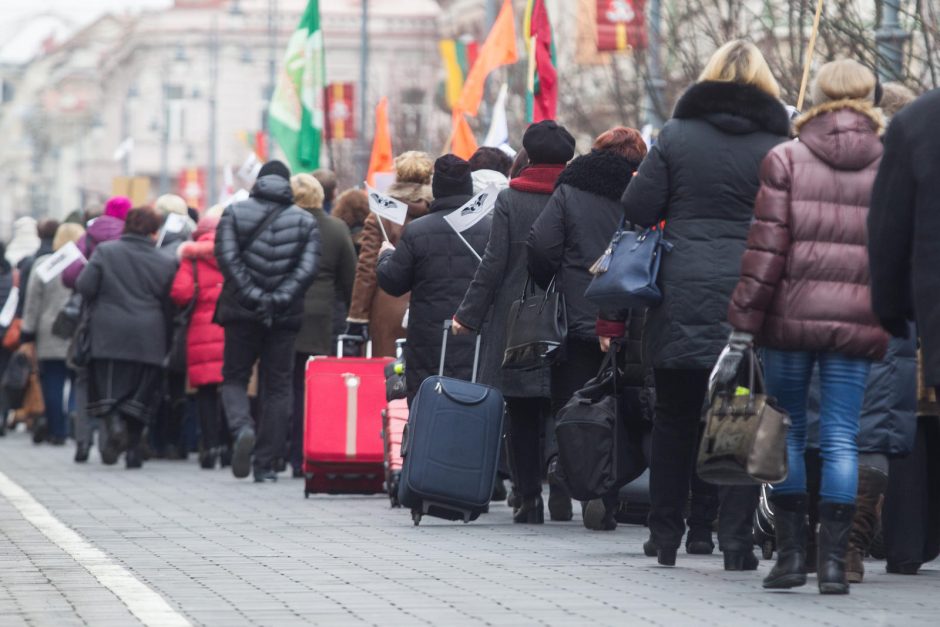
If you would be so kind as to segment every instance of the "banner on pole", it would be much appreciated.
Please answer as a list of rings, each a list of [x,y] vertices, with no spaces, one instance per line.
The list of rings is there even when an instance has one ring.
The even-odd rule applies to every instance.
[[[597,0],[597,48],[599,52],[613,52],[634,49],[646,49],[648,45],[648,36],[645,19],[645,8],[646,0]]]
[[[328,139],[332,140],[357,139],[357,132],[354,115],[355,101],[355,85],[351,83],[332,83],[327,88],[326,107],[327,119],[326,134]]]
[[[459,234],[471,228],[482,220],[492,212],[499,192],[496,186],[490,185],[482,192],[474,197],[464,205],[444,217],[445,221]]]
[[[59,275],[67,268],[77,261],[84,261],[85,257],[74,242],[68,242],[57,251],[50,255],[39,264],[35,269],[38,277],[45,283],[47,283]]]
[[[379,216],[399,225],[404,225],[407,216],[408,208],[407,204],[390,197],[382,193],[367,185],[367,190],[370,210]]]

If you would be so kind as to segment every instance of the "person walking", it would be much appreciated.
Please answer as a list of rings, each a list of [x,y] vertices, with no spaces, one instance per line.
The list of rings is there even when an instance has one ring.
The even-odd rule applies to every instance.
[[[799,139],[775,147],[763,161],[759,192],[739,282],[733,294],[728,314],[733,330],[731,344],[749,345],[755,340],[762,346],[767,393],[777,398],[792,420],[787,440],[789,466],[787,479],[772,488],[779,560],[764,581],[765,588],[789,588],[806,584],[805,558],[807,495],[805,456],[808,385],[814,364],[819,363],[821,387],[819,428],[822,474],[820,489],[817,580],[821,594],[848,594],[845,558],[858,485],[857,438],[866,382],[873,361],[884,357],[889,339],[872,312],[866,245],[866,221],[872,186],[883,152],[879,136],[884,121],[874,102],[875,74],[854,60],[828,62],[820,69],[813,87],[814,107],[798,119],[795,128]]]
[[[62,272],[61,281],[68,288],[74,290],[77,279],[100,243],[119,239],[124,229],[126,216],[132,205],[128,198],[116,195],[108,200],[102,213],[91,218],[87,223],[84,235],[78,240],[77,245],[85,259],[75,261]],[[76,368],[73,379],[75,402],[74,438],[76,442],[75,463],[84,463],[88,460],[93,441],[97,421],[88,415],[88,400],[89,384],[87,368]]]
[[[623,217],[620,199],[648,150],[640,132],[630,128],[616,127],[602,134],[594,141],[591,152],[572,161],[558,178],[553,196],[534,223],[527,240],[528,270],[538,285],[546,290],[553,280],[564,295],[567,312],[568,332],[563,360],[553,366],[551,376],[552,415],[556,415],[583,385],[596,375],[605,357],[598,342],[597,320],[600,310],[583,296],[591,280],[590,268],[603,253]],[[611,494],[608,499],[585,513],[583,520],[586,527],[597,530],[612,530],[617,526],[614,517],[618,500]],[[549,479],[555,483],[552,465],[557,463],[557,456],[550,464]],[[527,149],[530,161],[534,153]]]
[[[365,191],[353,188],[344,191],[338,197],[330,215],[341,220],[346,224],[352,238],[356,252],[357,260],[361,252],[364,224],[370,214],[368,197]],[[346,318],[345,313],[343,318],[344,324]]]
[[[65,287],[56,276],[47,282],[33,271],[30,276],[23,316],[21,341],[22,348],[38,368],[45,409],[45,419],[48,431],[48,440],[52,445],[63,446],[69,434],[68,415],[74,410],[74,394],[65,395],[66,382],[72,383],[73,375],[65,363],[70,341],[56,336],[52,331],[55,319],[71,297],[72,291]],[[76,242],[84,233],[84,227],[66,222],[56,229],[50,253],[35,258],[34,269],[40,267],[51,255],[67,244]]]
[[[180,263],[169,295],[177,307],[184,308],[194,302],[187,335],[187,373],[189,386],[196,389],[195,397],[201,435],[199,463],[203,469],[213,469],[221,459],[223,467],[231,457],[231,434],[219,399],[219,388],[223,381],[224,329],[212,321],[222,291],[223,277],[214,254],[214,243],[220,212],[209,211],[197,224],[193,234],[194,241],[181,243],[178,249]]]
[[[224,279],[214,321],[225,329],[223,366],[222,403],[234,438],[232,464],[233,476],[245,479],[253,470],[255,482],[277,481],[276,465],[283,452],[290,415],[295,338],[302,322],[303,295],[316,276],[319,242],[317,223],[309,213],[293,205],[289,169],[280,161],[270,161],[263,166],[247,200],[233,204],[222,214],[216,234],[214,252]],[[248,386],[254,364],[259,361],[262,416],[257,437],[248,397]]]
[[[473,191],[475,195],[482,192],[491,185],[496,187],[497,191],[502,191],[508,188],[509,182],[508,176],[514,160],[505,152],[499,148],[484,146],[477,149],[468,161],[471,168],[474,187]]]
[[[0,311],[7,304],[14,287],[14,272],[12,266],[6,257],[6,244],[0,241]],[[4,390],[0,387],[0,437],[5,436],[9,406]],[[0,346],[0,378],[5,372],[12,354],[10,351]],[[0,328],[0,336],[5,335],[12,320],[12,315]]]
[[[385,239],[375,214],[370,213],[365,222],[360,242],[361,246],[352,298],[347,321],[347,334],[373,340],[373,356],[395,356],[395,341],[407,335],[402,322],[409,305],[409,298],[407,292],[394,296],[380,288],[376,279],[376,268],[380,249]],[[437,199],[430,185],[434,164],[425,152],[408,151],[395,158],[396,182],[386,191],[389,196],[409,205],[404,225],[399,225],[385,219],[381,220],[390,245],[397,246],[405,228],[414,220],[428,214],[431,201]]]
[[[551,369],[547,367],[526,371],[502,369],[509,312],[512,303],[520,297],[529,278],[525,245],[533,224],[554,192],[556,182],[574,153],[575,139],[566,129],[550,119],[531,125],[525,132],[522,143],[530,157],[530,166],[509,183],[509,189],[499,193],[493,212],[493,221],[483,259],[454,317],[453,333],[482,332],[484,336],[479,381],[500,388],[506,401],[509,460],[513,482],[518,497],[513,514],[514,523],[544,523],[544,508],[541,494],[543,470],[540,436],[542,426],[551,413]],[[549,510],[552,520],[571,520],[571,501],[565,492],[552,485],[549,500]]]
[[[295,204],[310,213],[317,222],[320,239],[319,266],[315,280],[304,294],[303,321],[294,346],[293,404],[289,437],[288,457],[295,479],[303,476],[303,445],[305,398],[304,390],[306,361],[314,355],[332,355],[336,351],[333,343],[334,303],[338,295],[344,307],[348,308],[353,288],[357,259],[349,230],[343,220],[327,215],[323,207],[325,193],[317,178],[307,174],[292,176],[291,183]]]
[[[104,420],[105,437],[99,440],[102,461],[108,465],[116,463],[121,451],[126,448],[125,464],[128,469],[141,468],[143,461],[140,448],[142,434],[158,401],[163,363],[167,353],[170,318],[167,306],[169,293],[176,270],[176,262],[155,248],[155,238],[161,223],[160,215],[150,208],[135,208],[126,214],[124,234],[116,241],[99,244],[92,258],[78,277],[76,287],[90,310],[91,361],[89,367],[89,414]]]
[[[385,242],[376,267],[377,285],[390,296],[398,298],[411,292],[409,321],[404,355],[406,366],[405,372],[409,407],[422,381],[439,372],[443,323],[452,319],[474,277],[488,240],[491,220],[487,217],[462,233],[463,241],[444,219],[446,215],[460,208],[472,198],[472,179],[469,163],[452,154],[446,154],[435,161],[432,185],[434,199],[428,215],[415,220],[404,229],[397,246]],[[471,378],[475,343],[469,338],[454,338],[448,346],[444,370],[445,376],[467,380]]]
[[[908,320],[915,319],[923,353],[923,369],[925,385],[936,387],[940,395],[940,297],[940,272],[940,199],[940,138],[936,134],[935,121],[940,113],[940,90],[933,90],[917,99],[894,117],[884,139],[885,152],[872,192],[868,229],[871,236],[868,245],[872,284],[872,305],[883,327],[896,337],[909,335]]]
[[[711,57],[699,79],[680,98],[675,109],[623,197],[626,220],[645,228],[665,222],[665,236],[675,247],[663,257],[659,280],[664,302],[648,312],[644,335],[644,356],[654,369],[657,403],[651,442],[649,528],[659,563],[672,566],[685,528],[683,513],[688,496],[702,408],[706,397],[709,373],[728,338],[727,306],[740,274],[740,265],[759,183],[759,165],[769,150],[789,137],[789,116],[779,99],[780,89],[761,53],[753,44],[739,40],[726,43]],[[758,496],[755,488],[722,488],[718,541],[728,570],[757,569],[757,560],[752,551],[752,518]]]

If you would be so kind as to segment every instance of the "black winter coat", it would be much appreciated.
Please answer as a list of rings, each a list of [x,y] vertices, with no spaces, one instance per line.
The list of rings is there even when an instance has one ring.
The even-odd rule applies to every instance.
[[[667,122],[623,197],[626,219],[640,226],[650,226],[666,220],[665,238],[674,244],[674,250],[663,257],[659,280],[664,299],[661,305],[649,311],[644,336],[644,360],[655,368],[711,369],[732,331],[727,321],[729,299],[739,280],[743,255],[759,184],[759,166],[770,149],[787,138],[790,124],[786,110],[779,101],[755,87],[733,83],[705,82],[691,86],[678,101],[673,118]]]
[[[483,344],[480,367],[479,382],[498,387],[506,397],[537,398],[550,398],[550,367],[527,371],[511,370],[503,371],[501,366],[505,349],[509,311],[513,302],[520,298],[528,276],[525,244],[532,226],[551,196],[509,189],[500,192],[493,213],[493,221],[483,260],[455,316],[464,326],[482,332]],[[491,311],[492,319],[484,325]]]
[[[281,329],[296,330],[300,328],[303,315],[303,295],[315,278],[318,263],[319,241],[317,221],[306,211],[292,205],[293,197],[289,181],[275,174],[258,178],[248,200],[237,203],[226,209],[220,220],[215,239],[215,256],[225,279],[215,318],[219,325],[240,321],[252,321]],[[250,236],[272,210],[281,212],[254,241],[247,245]]]
[[[379,286],[391,296],[400,296],[411,291],[405,355],[407,385],[410,403],[424,379],[438,373],[439,368],[443,323],[454,316],[476,272],[479,262],[444,219],[445,215],[455,210],[470,200],[471,196],[454,196],[434,200],[429,214],[408,224],[394,252],[387,252],[381,255],[376,269]],[[475,339],[471,337],[449,337],[444,371],[446,376],[467,380],[471,379]],[[478,254],[484,253],[489,234],[491,219],[486,218],[462,234]]]
[[[623,157],[607,151],[594,151],[572,161],[559,178],[554,194],[533,226],[528,239],[528,269],[541,288],[547,288],[553,276],[566,301],[570,339],[596,341],[597,336],[595,328],[599,310],[583,296],[592,278],[589,270],[605,250],[623,217],[620,199],[638,166]]]
[[[936,131],[940,116],[940,90],[933,90],[895,115],[885,137],[885,149],[879,172],[874,185],[868,225],[870,265],[874,313],[882,319],[916,319],[924,353],[924,374],[927,385],[940,385],[940,251],[940,137]]]
[[[124,234],[120,239],[100,244],[76,282],[76,289],[90,308],[91,358],[99,359],[129,361],[156,366],[162,365],[168,349],[168,331],[170,323],[170,302],[169,295],[177,267],[176,261],[157,249],[153,240],[140,235]]]

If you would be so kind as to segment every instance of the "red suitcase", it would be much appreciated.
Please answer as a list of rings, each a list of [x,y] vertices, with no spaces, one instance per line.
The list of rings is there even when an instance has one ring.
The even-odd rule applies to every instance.
[[[405,426],[408,420],[409,411],[406,399],[391,400],[382,412],[383,422],[383,434],[385,442],[385,484],[392,507],[399,507],[398,496],[399,482],[403,461],[401,454],[401,447]]]
[[[382,435],[382,411],[386,405],[384,368],[392,359],[313,357],[306,363],[305,384],[304,472],[306,477],[305,496],[316,493],[343,494],[371,494],[384,492],[384,445]]]

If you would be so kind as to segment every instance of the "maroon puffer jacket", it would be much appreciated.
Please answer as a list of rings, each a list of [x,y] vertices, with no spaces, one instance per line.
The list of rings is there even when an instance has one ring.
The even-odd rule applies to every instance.
[[[798,123],[799,139],[779,145],[768,154],[761,167],[761,188],[756,201],[755,214],[742,264],[742,275],[729,305],[729,321],[735,329],[755,335],[760,345],[783,350],[827,351],[876,360],[883,357],[889,340],[872,312],[866,226],[872,186],[882,157],[881,114],[869,105],[855,101],[840,101],[812,109]]]

